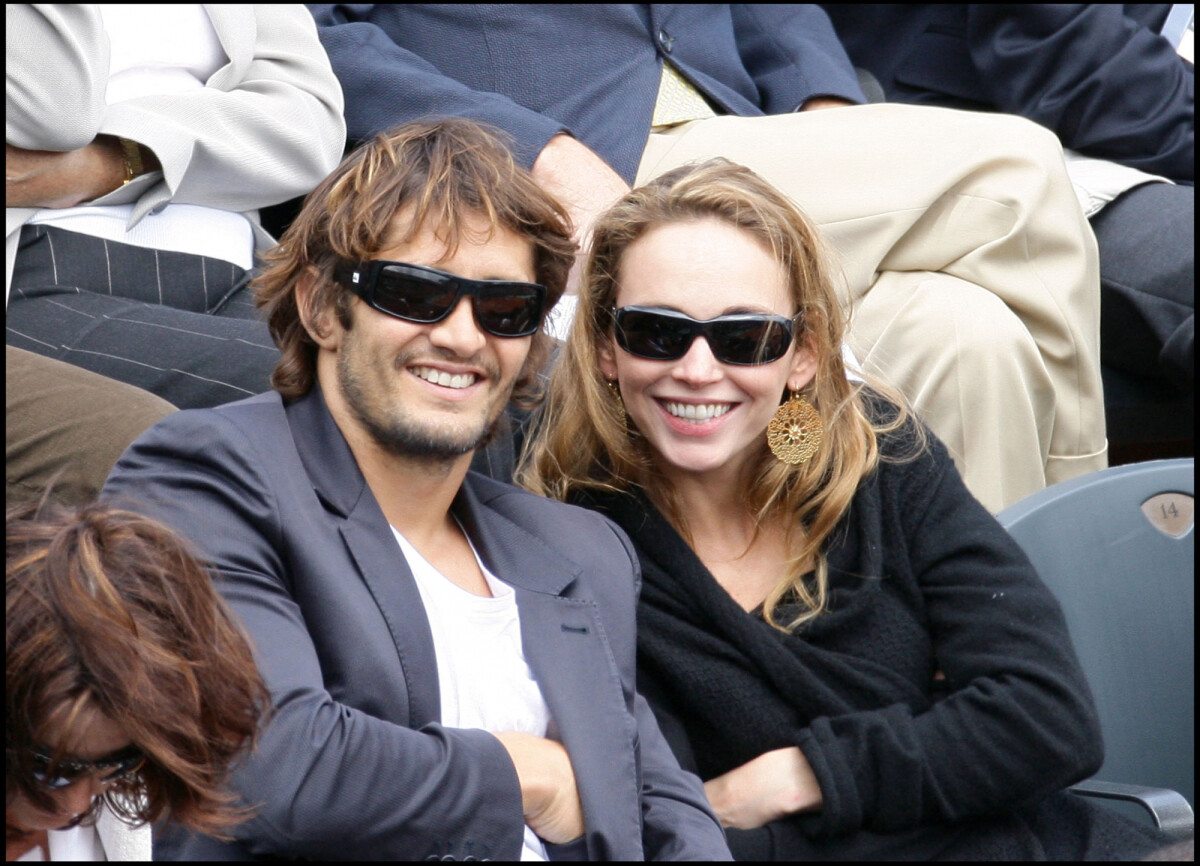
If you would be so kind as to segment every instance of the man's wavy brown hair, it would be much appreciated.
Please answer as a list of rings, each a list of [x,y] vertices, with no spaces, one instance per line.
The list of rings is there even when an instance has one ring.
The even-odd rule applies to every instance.
[[[35,777],[34,751],[80,736],[77,720],[86,709],[98,711],[118,726],[147,758],[141,770],[96,798],[86,821],[104,805],[132,825],[168,818],[194,830],[216,835],[245,816],[224,786],[233,762],[256,742],[258,726],[270,700],[241,627],[215,591],[207,571],[183,540],[164,526],[135,513],[97,502],[70,509],[46,498],[10,508],[6,514],[6,806],[20,794],[43,811],[55,808],[51,793]],[[6,839],[21,838],[22,830],[6,823]]]
[[[450,256],[465,237],[477,242],[488,238],[500,226],[530,240],[534,250],[536,280],[547,288],[547,311],[561,298],[577,247],[572,238],[570,220],[562,206],[540,188],[529,173],[516,164],[501,132],[462,118],[410,123],[379,134],[359,147],[309,195],[279,244],[265,254],[266,269],[254,282],[256,301],[267,317],[272,336],[283,353],[270,380],[274,388],[290,401],[306,394],[316,381],[317,345],[303,326],[320,322],[325,313],[333,311],[344,328],[351,327],[350,312],[353,294],[333,280],[333,270],[341,261],[371,260],[386,242],[408,242],[429,226],[445,241]],[[512,395],[521,406],[535,403],[541,389],[541,372],[551,355],[552,338],[542,330],[534,335],[530,352]],[[315,276],[305,312],[297,307],[296,284],[307,272]],[[486,238],[468,237],[467,218],[481,214],[489,222]],[[408,230],[401,238],[393,235],[395,217],[404,210]]]

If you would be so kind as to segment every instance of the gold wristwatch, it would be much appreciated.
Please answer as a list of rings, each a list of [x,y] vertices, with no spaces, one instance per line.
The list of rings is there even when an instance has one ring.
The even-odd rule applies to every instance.
[[[122,151],[125,173],[122,187],[146,171],[141,147],[137,142],[118,136],[118,142]]]

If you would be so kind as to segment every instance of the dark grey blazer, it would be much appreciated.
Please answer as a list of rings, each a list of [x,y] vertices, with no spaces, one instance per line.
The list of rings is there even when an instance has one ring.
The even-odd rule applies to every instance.
[[[288,406],[273,392],[210,410],[180,411],[157,424],[130,447],[111,474],[104,496],[138,499],[138,507],[192,538],[219,572],[219,589],[248,627],[276,708],[258,751],[235,775],[236,790],[258,814],[234,830],[235,844],[170,833],[156,843],[156,857],[237,859],[260,854],[336,859],[518,859],[524,823],[517,777],[505,750],[490,733],[440,726],[438,681],[431,633],[416,585],[383,514],[316,388]],[[516,588],[525,652],[576,772],[588,832],[581,842],[551,850],[553,857],[729,859],[724,837],[696,778],[680,770],[643,699],[635,693],[635,604],[640,571],[626,535],[596,514],[548,500],[471,473],[452,506],[489,569]]]

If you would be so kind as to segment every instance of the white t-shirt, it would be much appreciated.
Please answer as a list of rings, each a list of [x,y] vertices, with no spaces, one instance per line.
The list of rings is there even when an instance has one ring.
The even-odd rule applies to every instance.
[[[515,591],[489,571],[471,545],[493,597],[477,596],[457,586],[438,571],[393,526],[393,532],[416,581],[431,628],[437,664],[442,724],[447,727],[479,729],[491,732],[521,731],[545,738],[550,728],[551,714],[524,656]],[[545,861],[547,857],[543,842],[526,826],[521,860]]]

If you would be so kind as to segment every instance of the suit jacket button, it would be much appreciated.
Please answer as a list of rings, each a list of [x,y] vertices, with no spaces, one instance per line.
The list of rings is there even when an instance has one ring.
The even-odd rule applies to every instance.
[[[665,29],[660,29],[658,33],[658,40],[665,52],[669,54],[672,52],[672,48],[675,38],[669,35]]]

